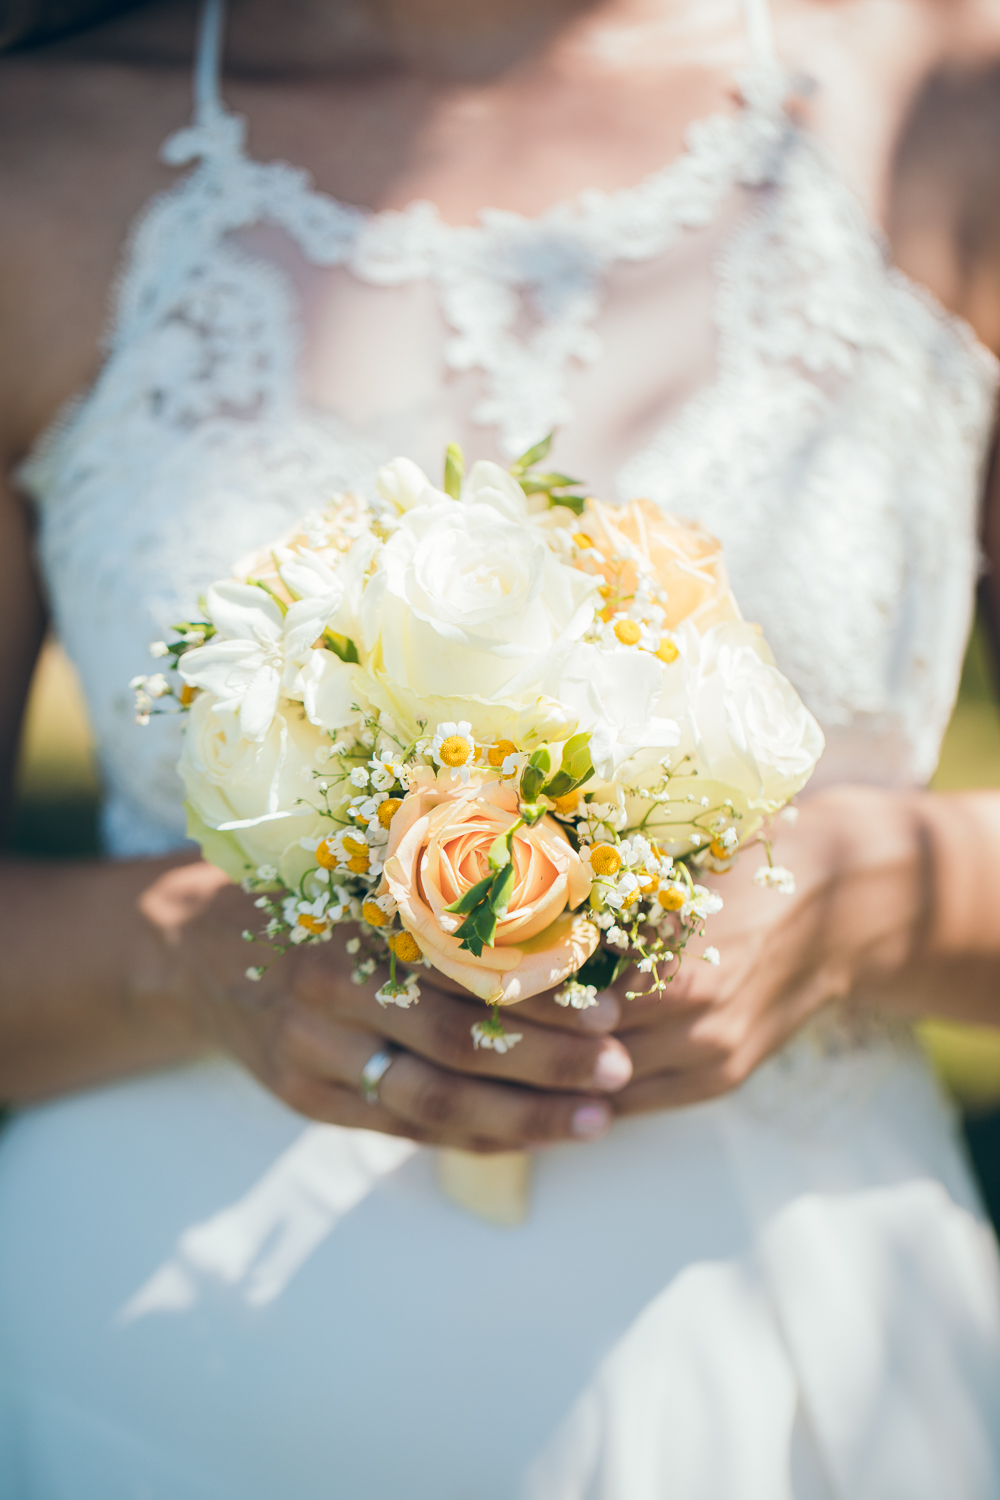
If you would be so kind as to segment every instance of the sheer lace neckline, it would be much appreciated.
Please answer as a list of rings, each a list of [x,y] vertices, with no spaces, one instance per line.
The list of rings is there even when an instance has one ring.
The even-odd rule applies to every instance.
[[[211,253],[225,234],[261,221],[275,222],[293,236],[308,259],[320,266],[344,265],[358,279],[384,287],[422,278],[437,281],[446,319],[455,333],[444,354],[451,369],[480,368],[488,390],[472,416],[481,425],[497,426],[500,447],[513,456],[572,416],[561,387],[565,366],[573,359],[588,363],[600,354],[600,341],[590,328],[602,299],[601,278],[614,261],[639,261],[663,252],[687,229],[708,227],[734,186],[760,184],[772,170],[791,125],[784,107],[793,79],[778,64],[763,62],[750,67],[735,78],[740,100],[735,110],[718,110],[689,123],[679,155],[635,184],[611,190],[589,189],[554,203],[534,216],[487,207],[470,226],[443,221],[434,203],[417,199],[402,208],[371,209],[346,203],[315,185],[309,171],[281,160],[259,161],[246,150],[247,122],[215,97],[200,101],[194,122],[167,137],[159,155],[170,166],[195,168],[154,198],[133,225],[113,289],[110,324],[101,343],[107,357],[91,384],[69,399],[34,444],[21,470],[30,474],[86,415],[115,355],[162,312],[182,273],[165,274],[165,237],[187,268]],[[497,299],[517,300],[526,295],[541,323],[536,338],[515,333],[517,309],[498,310]],[[488,302],[495,314],[485,330],[477,313]]]
[[[783,130],[802,130],[788,119],[786,101],[802,80],[776,63],[764,63],[740,72],[735,79],[739,100],[734,110],[719,109],[694,119],[685,128],[682,148],[674,158],[635,182],[613,189],[588,188],[556,201],[534,214],[488,206],[481,208],[472,224],[454,224],[442,217],[434,201],[416,197],[399,208],[374,208],[350,203],[328,190],[317,187],[310,171],[278,159],[260,161],[246,150],[247,120],[214,100],[194,123],[170,135],[159,153],[167,165],[185,166],[197,161],[240,161],[247,167],[289,172],[312,205],[365,228],[383,223],[397,228],[408,222],[425,229],[431,221],[438,236],[470,237],[517,226],[521,231],[584,228],[595,215],[630,214],[645,201],[661,200],[680,179],[704,177],[707,157],[717,151],[721,138],[743,135],[748,115],[770,127],[772,148],[777,146],[776,135]],[[894,259],[886,231],[871,215],[818,140],[811,136],[810,144],[845,192],[851,196],[885,262],[887,274],[919,300],[940,323],[951,328],[967,348],[995,362],[998,355],[981,341],[969,319],[949,308],[931,288],[905,271]],[[690,225],[702,228],[708,221],[691,214]]]
[[[699,175],[707,169],[704,159],[723,137],[735,138],[745,132],[748,116],[775,124],[786,121],[785,103],[797,80],[778,64],[757,64],[735,74],[736,107],[716,109],[693,119],[685,126],[681,148],[670,160],[633,182],[609,189],[587,187],[574,194],[558,199],[535,213],[485,206],[478,210],[473,223],[457,224],[443,218],[436,203],[426,198],[413,198],[401,207],[374,208],[348,202],[331,191],[317,186],[311,171],[281,158],[259,159],[247,150],[247,119],[217,100],[200,111],[193,122],[170,135],[159,150],[162,161],[171,166],[185,166],[198,160],[291,171],[313,201],[363,225],[376,225],[381,221],[433,218],[441,233],[464,237],[514,225],[543,230],[582,224],[595,213],[631,209],[640,199],[663,195],[674,179]]]

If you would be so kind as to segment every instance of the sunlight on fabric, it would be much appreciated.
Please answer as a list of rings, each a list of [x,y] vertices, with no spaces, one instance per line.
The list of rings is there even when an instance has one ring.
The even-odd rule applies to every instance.
[[[412,1143],[372,1133],[342,1130],[334,1126],[310,1125],[274,1163],[243,1198],[180,1234],[174,1252],[123,1306],[118,1319],[125,1324],[152,1313],[180,1312],[193,1306],[210,1283],[237,1287],[247,1303],[260,1306],[275,1300],[338,1222],[369,1194],[381,1178],[395,1171],[416,1149]]]

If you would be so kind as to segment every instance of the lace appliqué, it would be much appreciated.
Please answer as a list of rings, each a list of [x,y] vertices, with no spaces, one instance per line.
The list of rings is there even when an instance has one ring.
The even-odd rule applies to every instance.
[[[841,728],[852,736],[853,775],[863,757],[872,781],[923,782],[934,768],[957,685],[977,566],[975,504],[997,382],[997,362],[958,321],[947,316],[899,273],[891,270],[856,201],[815,145],[799,136],[783,162],[780,179],[758,195],[758,206],[730,243],[719,268],[717,376],[620,475],[620,495],[647,494],[674,513],[697,516],[723,539],[735,590],[747,617],[760,621],[779,661],[826,729],[834,755]]]
[[[568,365],[598,359],[602,345],[593,325],[602,303],[604,276],[615,260],[640,260],[664,253],[686,229],[709,225],[736,184],[759,184],[772,169],[789,129],[781,106],[788,86],[784,74],[757,71],[741,80],[744,105],[736,115],[715,115],[690,127],[683,156],[634,188],[613,193],[589,192],[534,219],[488,209],[474,227],[443,224],[432,204],[416,202],[403,212],[366,213],[316,192],[305,172],[283,163],[258,164],[244,153],[245,122],[221,110],[168,139],[162,155],[173,166],[198,161],[195,172],[154,204],[135,235],[129,272],[122,286],[112,350],[147,342],[157,323],[182,345],[181,324],[214,347],[179,352],[160,368],[172,369],[185,391],[174,400],[232,410],[266,409],[291,389],[287,331],[293,319],[272,285],[251,298],[261,332],[238,327],[229,308],[221,305],[213,321],[208,301],[234,276],[236,255],[226,236],[256,223],[274,223],[291,235],[314,265],[346,267],[355,277],[380,287],[423,279],[435,282],[452,335],[443,350],[447,366],[456,371],[479,370],[486,392],[472,414],[476,422],[497,427],[501,449],[513,456],[574,416],[564,388]],[[227,361],[226,348],[239,349],[239,360]],[[282,373],[272,368],[280,350]]]

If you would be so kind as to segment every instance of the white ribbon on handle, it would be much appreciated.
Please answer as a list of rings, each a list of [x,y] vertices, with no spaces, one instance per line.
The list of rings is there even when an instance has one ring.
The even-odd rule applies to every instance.
[[[486,1155],[443,1147],[438,1153],[438,1178],[441,1189],[450,1200],[467,1211],[499,1226],[516,1227],[527,1219],[530,1203],[530,1156],[523,1152],[508,1152]]]

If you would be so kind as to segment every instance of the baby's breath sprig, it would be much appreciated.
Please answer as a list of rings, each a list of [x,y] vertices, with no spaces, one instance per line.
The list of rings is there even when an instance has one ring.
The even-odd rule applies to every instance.
[[[135,696],[135,717],[138,724],[145,727],[152,717],[164,713],[172,713],[189,708],[197,691],[183,682],[177,688],[165,673],[176,673],[180,660],[186,652],[201,646],[215,635],[215,628],[209,621],[179,622],[171,628],[177,640],[156,640],[150,643],[149,652],[154,659],[163,661],[165,670],[134,676],[128,684]]]

